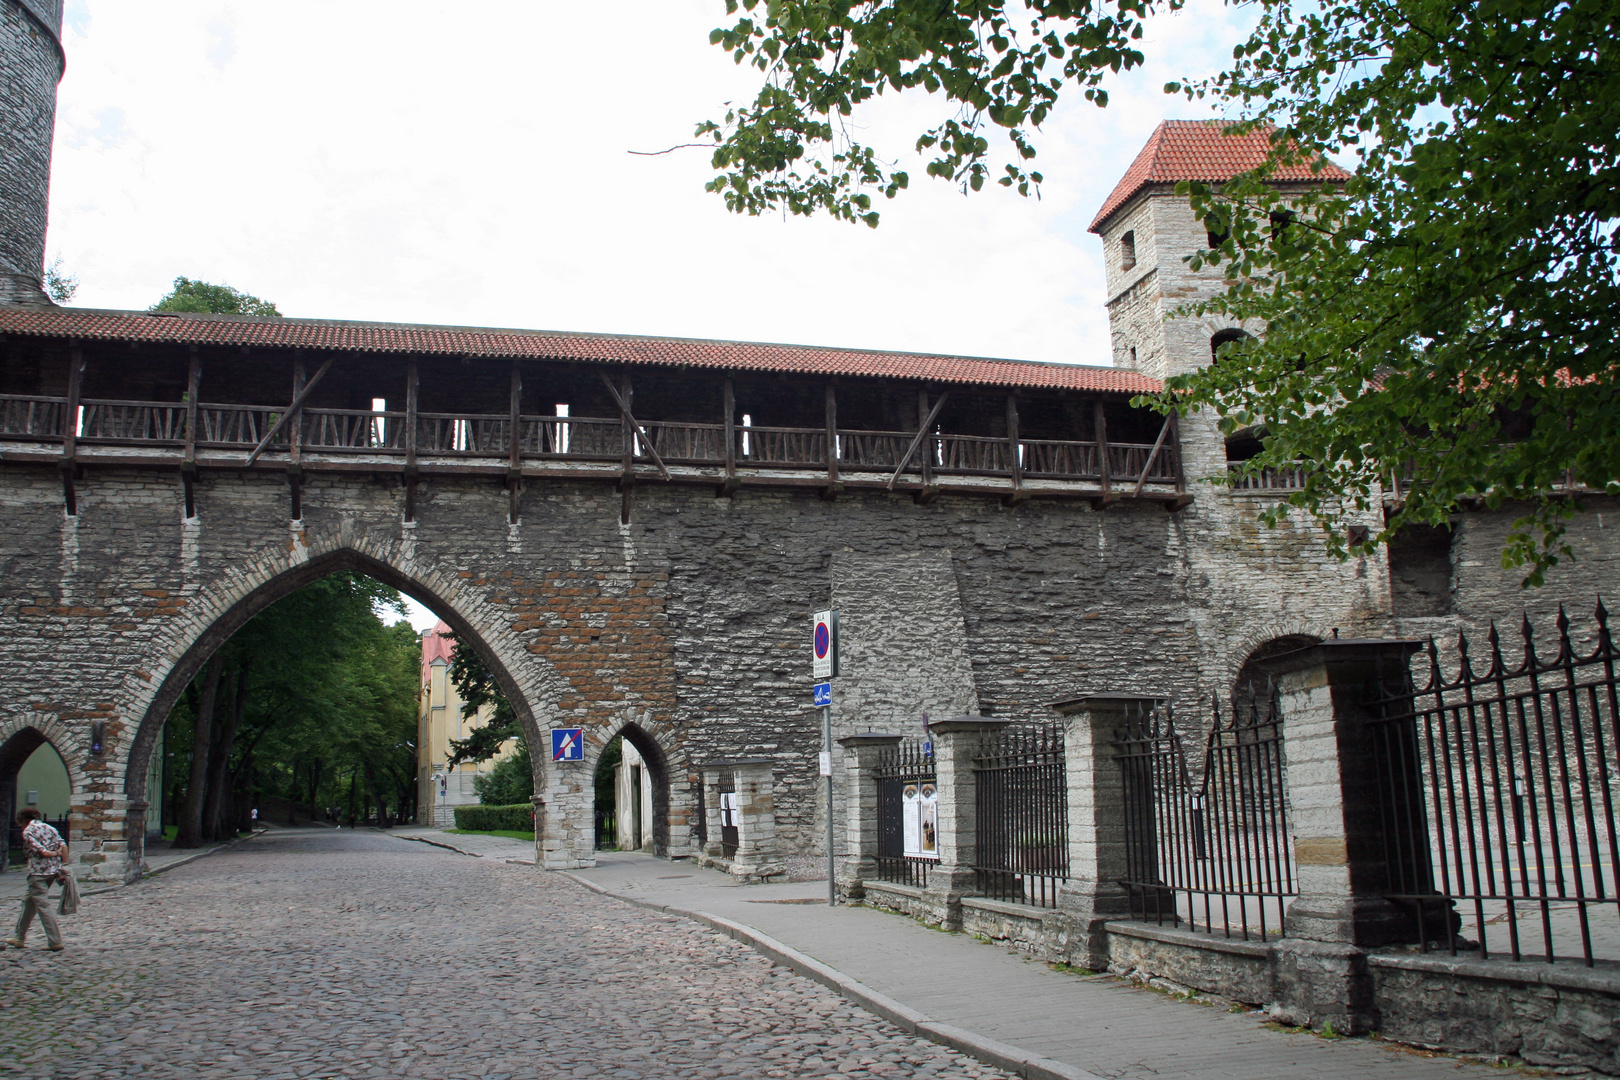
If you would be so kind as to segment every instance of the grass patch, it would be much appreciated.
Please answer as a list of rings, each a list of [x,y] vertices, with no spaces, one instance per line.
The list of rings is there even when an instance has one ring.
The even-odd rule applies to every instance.
[[[533,842],[534,836],[532,832],[515,830],[475,830],[452,828],[443,830],[448,833],[464,835],[485,835],[498,836]]]

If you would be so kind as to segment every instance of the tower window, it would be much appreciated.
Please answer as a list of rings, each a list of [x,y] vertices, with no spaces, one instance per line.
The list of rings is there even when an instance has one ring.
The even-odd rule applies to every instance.
[[[1212,337],[1210,345],[1212,360],[1219,360],[1219,349],[1227,343],[1239,341],[1250,336],[1242,329],[1234,328],[1220,330]]]
[[[1120,241],[1121,255],[1121,270],[1131,270],[1136,264],[1137,260],[1134,230],[1125,232],[1122,236]]]

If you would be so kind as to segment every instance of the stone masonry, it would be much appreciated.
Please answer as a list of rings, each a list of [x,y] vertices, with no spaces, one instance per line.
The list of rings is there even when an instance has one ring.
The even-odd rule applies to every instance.
[[[62,14],[60,0],[0,0],[0,206],[6,209],[0,216],[0,303],[48,304],[41,287],[56,85],[64,73],[64,59],[59,37]]]

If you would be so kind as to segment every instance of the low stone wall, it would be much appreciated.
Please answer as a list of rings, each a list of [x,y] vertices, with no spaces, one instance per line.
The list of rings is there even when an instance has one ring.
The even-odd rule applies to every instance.
[[[1380,1016],[1379,1032],[1388,1038],[1427,1047],[1470,1052],[1517,1055],[1529,1063],[1550,1066],[1582,1066],[1620,1076],[1620,964],[1606,963],[1592,970],[1572,965],[1428,956],[1370,954],[1367,961]]]
[[[1160,981],[1266,1009],[1281,1022],[1351,1034],[1375,1032],[1386,1038],[1431,1049],[1517,1056],[1535,1065],[1584,1067],[1620,1077],[1620,964],[1608,963],[1596,968],[1364,951],[1350,946],[1300,940],[1247,941],[1121,919],[1103,924],[1109,972],[1144,981]],[[1080,931],[1065,912],[966,896],[951,903],[921,888],[862,880],[863,903],[947,929],[959,930],[1007,945],[1022,954],[1049,962],[1076,962]]]
[[[1262,942],[1228,938],[1142,923],[1119,921],[1106,923],[1109,972],[1143,978],[1163,978],[1199,991],[1210,993],[1248,1004],[1266,1005],[1276,1001],[1275,960],[1271,947]]]
[[[866,905],[913,917],[928,925],[946,929],[959,929],[957,913],[952,911],[937,897],[920,888],[892,883],[867,880],[862,882],[863,901]]]

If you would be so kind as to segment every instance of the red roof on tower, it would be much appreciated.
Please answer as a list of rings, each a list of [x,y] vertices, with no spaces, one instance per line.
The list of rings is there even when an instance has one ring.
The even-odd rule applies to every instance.
[[[1209,120],[1205,121],[1166,121],[1160,124],[1095,217],[1089,231],[1097,234],[1105,221],[1149,185],[1189,181],[1223,182],[1262,165],[1270,152],[1272,127],[1266,125],[1242,134],[1226,135],[1231,121]],[[1313,163],[1302,162],[1277,169],[1272,178],[1279,181],[1348,180],[1349,172],[1323,158]]]

